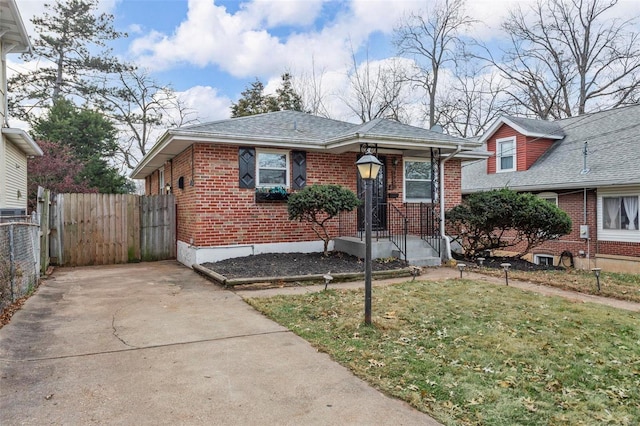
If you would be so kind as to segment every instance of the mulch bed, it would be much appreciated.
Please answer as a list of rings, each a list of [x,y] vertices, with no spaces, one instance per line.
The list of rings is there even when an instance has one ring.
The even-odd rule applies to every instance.
[[[538,265],[522,259],[511,257],[487,257],[483,262],[483,267],[499,269],[503,269],[501,265],[503,263],[511,263],[510,270],[529,271],[556,270],[565,270],[565,268],[561,266],[543,265]],[[476,260],[465,258],[453,253],[454,259],[460,263],[465,263],[468,265],[479,265],[478,261]]]
[[[352,273],[364,271],[364,260],[357,257],[340,252],[330,252],[327,257],[320,253],[272,253],[255,255],[202,264],[205,267],[230,279],[242,278],[308,275],[332,273]],[[407,266],[405,262],[395,258],[377,259],[372,262],[372,271],[394,270],[403,268]]]

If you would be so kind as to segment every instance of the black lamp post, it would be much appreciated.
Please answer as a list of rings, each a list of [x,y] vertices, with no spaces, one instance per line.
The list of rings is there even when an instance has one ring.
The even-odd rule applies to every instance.
[[[371,325],[371,295],[372,255],[371,244],[372,222],[372,181],[376,179],[382,164],[371,152],[368,148],[365,153],[356,163],[360,177],[362,178],[365,188],[365,202],[364,209],[365,213],[364,217],[365,221],[365,325]]]

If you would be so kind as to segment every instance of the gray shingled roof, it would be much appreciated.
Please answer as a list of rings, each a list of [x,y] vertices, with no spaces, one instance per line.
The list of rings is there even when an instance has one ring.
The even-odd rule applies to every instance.
[[[364,124],[356,124],[324,118],[301,112],[291,111],[279,111],[264,114],[235,118],[188,126],[167,130],[131,173],[132,178],[143,178],[174,157],[195,142],[204,143],[252,144],[256,146],[291,149],[292,147],[337,153],[358,150],[361,144],[373,144],[384,149],[396,149],[408,152],[425,152],[432,147],[438,147],[449,153],[462,148],[458,156],[462,156],[478,147],[480,143],[384,119],[376,119]],[[472,159],[488,155],[485,151],[473,151]]]
[[[639,147],[640,123],[640,105],[636,105],[554,121],[560,127],[566,136],[562,139],[557,141],[526,171],[486,174],[487,161],[495,161],[495,156],[488,159],[465,163],[462,170],[462,189],[463,193],[507,187],[517,190],[552,190],[632,184],[640,184],[640,151]],[[582,173],[584,159],[583,152],[585,140],[588,144],[587,166],[589,173]]]
[[[535,119],[519,117],[510,117],[508,119],[530,133],[535,134],[541,134],[553,136],[566,136],[561,126],[558,122],[552,122],[544,120]]]
[[[386,119],[378,118],[364,124],[355,124],[321,117],[301,112],[285,110],[263,114],[229,119],[177,128],[176,132],[183,134],[187,133],[204,134],[210,136],[271,138],[283,140],[302,140],[313,143],[321,144],[332,140],[358,135],[376,138],[387,138],[418,139],[453,144],[470,142],[463,139]]]
[[[210,136],[223,136],[271,138],[285,140],[303,140],[307,142],[320,144],[327,139],[349,132],[358,127],[358,125],[311,115],[300,112],[289,110],[229,119],[177,128],[176,132],[185,133],[206,134]]]

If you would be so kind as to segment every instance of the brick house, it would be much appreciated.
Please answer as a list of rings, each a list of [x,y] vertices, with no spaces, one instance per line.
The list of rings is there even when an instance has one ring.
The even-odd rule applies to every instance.
[[[576,267],[584,269],[598,267],[613,271],[640,272],[640,229],[638,221],[638,205],[640,194],[640,151],[637,143],[640,126],[640,106],[636,105],[559,120],[553,122],[506,116],[499,118],[479,139],[493,156],[484,160],[465,163],[462,168],[462,194],[507,187],[514,190],[534,193],[556,204],[570,215],[573,222],[573,232],[557,240],[548,242],[530,252],[530,260],[539,263],[553,262],[557,265],[563,252],[563,263],[569,263],[572,258]]]
[[[10,127],[7,112],[7,92],[6,55],[10,53],[18,54],[30,51],[31,45],[18,9],[14,0],[5,0],[0,3],[0,54],[0,125],[1,129],[0,140],[0,219],[10,217],[27,215],[27,157],[32,156],[43,156],[42,150],[24,130]]]
[[[384,164],[374,187],[374,257],[383,257],[399,253],[407,258],[446,257],[448,247],[440,248],[440,241],[444,231],[439,223],[441,199],[447,209],[461,201],[460,181],[462,159],[483,158],[478,143],[384,119],[377,119],[365,124],[355,124],[323,118],[295,111],[281,111],[178,128],[166,131],[133,171],[130,177],[145,180],[145,191],[148,196],[170,190],[176,196],[178,260],[187,265],[268,252],[322,252],[322,243],[307,224],[289,221],[285,197],[274,192],[294,192],[310,184],[339,184],[361,194],[360,184],[355,163],[362,150],[369,147]],[[334,219],[331,224],[332,234],[338,236],[329,248],[360,254],[362,231],[361,212],[354,211]],[[405,242],[407,234],[420,237],[421,245],[417,248]],[[416,252],[430,250],[429,254]]]

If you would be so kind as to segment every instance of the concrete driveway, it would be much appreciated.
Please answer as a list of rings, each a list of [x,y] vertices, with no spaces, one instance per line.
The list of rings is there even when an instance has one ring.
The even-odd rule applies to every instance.
[[[288,425],[313,424],[322,425],[375,424],[436,425],[434,420],[399,401],[381,394],[286,329],[267,319],[243,302],[240,296],[217,287],[174,261],[115,266],[58,269],[0,332],[0,425],[35,424],[197,424]]]

